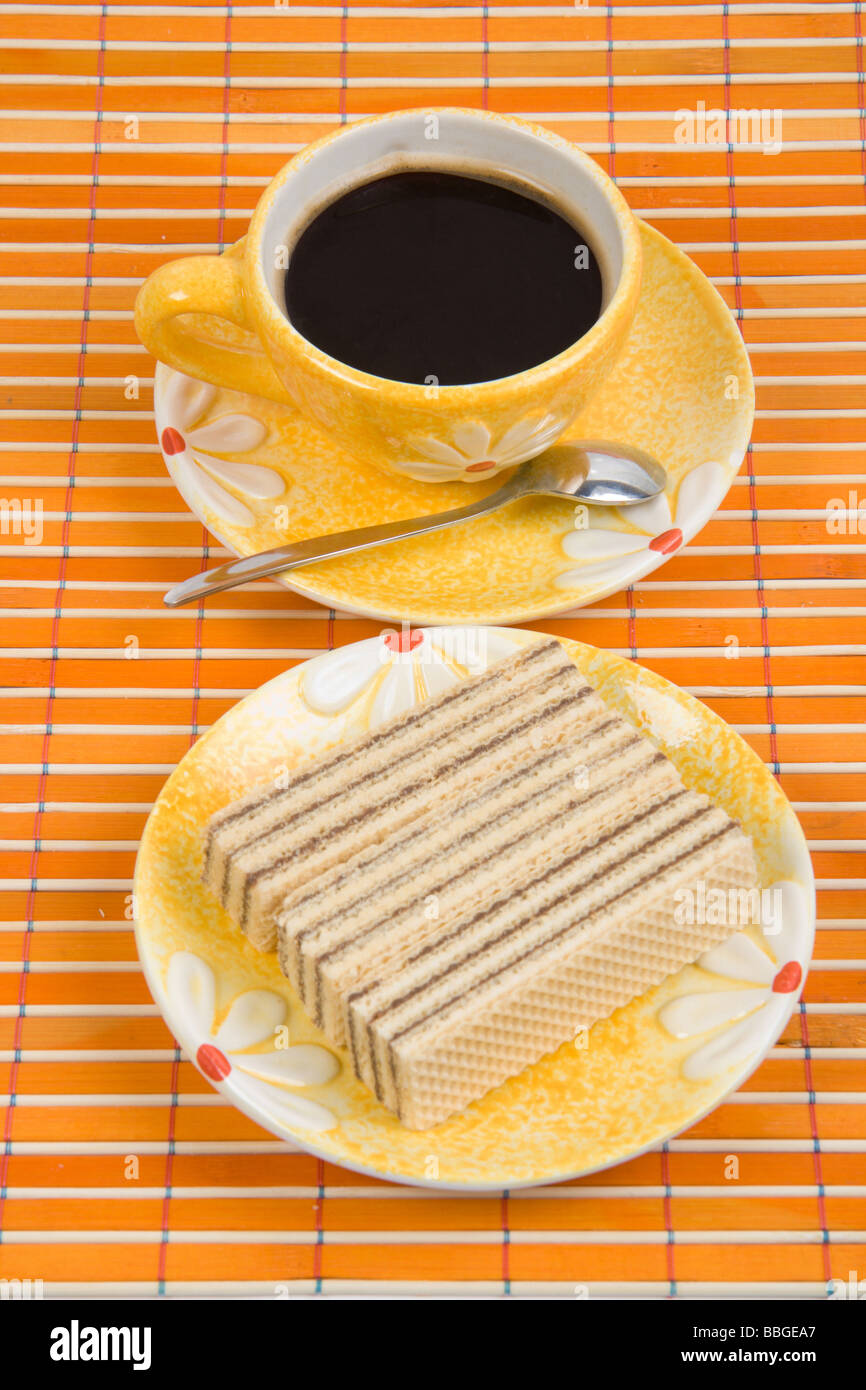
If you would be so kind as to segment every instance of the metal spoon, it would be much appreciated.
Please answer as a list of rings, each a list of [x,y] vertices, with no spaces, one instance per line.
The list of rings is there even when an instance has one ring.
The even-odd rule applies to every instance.
[[[567,499],[588,504],[623,507],[649,500],[664,490],[667,478],[663,467],[642,449],[616,443],[587,441],[555,445],[517,468],[498,490],[466,506],[419,518],[401,520],[300,541],[233,561],[193,577],[166,591],[163,603],[173,608],[235,586],[291,570],[319,560],[328,559],[455,525],[498,509],[519,498],[536,495]]]

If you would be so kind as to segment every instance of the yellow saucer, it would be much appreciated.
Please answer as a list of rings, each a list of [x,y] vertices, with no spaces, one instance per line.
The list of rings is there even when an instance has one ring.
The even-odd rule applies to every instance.
[[[492,624],[543,618],[602,598],[654,570],[704,526],[731,485],[747,448],[753,414],[753,383],[747,355],[729,310],[701,271],[662,234],[642,224],[644,272],[641,300],[629,339],[616,367],[589,409],[566,432],[565,438],[606,438],[644,447],[662,462],[669,475],[667,496],[622,512],[543,499],[528,500],[456,528],[310,566],[286,576],[282,583],[326,605],[391,621]],[[354,462],[289,408],[197,382],[159,364],[156,375],[154,411],[166,465],[187,504],[225,546],[242,557],[297,539],[445,510],[487,495],[498,483],[433,483],[397,478]]]
[[[425,672],[432,656],[457,679],[537,637],[520,629],[425,629],[402,644],[381,635],[320,656],[277,677],[230,710],[187,754],[164,787],[145,829],[136,867],[134,894],[138,950],[152,994],[180,1045],[226,1100],[273,1133],[349,1168],[407,1182],[446,1187],[497,1188],[559,1180],[622,1161],[694,1123],[752,1072],[780,1034],[796,1004],[811,954],[814,932],[814,882],[803,834],[779,785],[741,737],[705,706],[662,678],[620,657],[568,640],[563,645],[600,694],[672,758],[687,785],[711,795],[753,838],[760,881],[771,909],[764,928],[736,932],[727,942],[591,1029],[586,1037],[564,1046],[439,1126],[425,1132],[405,1130],[352,1075],[346,1060],[311,1024],[275,957],[253,949],[200,882],[202,831],[210,814],[252,786],[426,697]]]

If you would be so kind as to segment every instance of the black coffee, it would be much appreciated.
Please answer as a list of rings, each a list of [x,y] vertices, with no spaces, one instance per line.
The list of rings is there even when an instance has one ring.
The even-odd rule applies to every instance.
[[[584,235],[552,208],[511,187],[435,170],[394,173],[353,189],[325,208],[303,231],[291,254],[285,282],[286,310],[292,323],[304,337],[338,360],[376,376],[406,382],[448,385],[485,381],[513,375],[550,359],[580,338],[595,323],[601,311],[602,283],[598,262]]]

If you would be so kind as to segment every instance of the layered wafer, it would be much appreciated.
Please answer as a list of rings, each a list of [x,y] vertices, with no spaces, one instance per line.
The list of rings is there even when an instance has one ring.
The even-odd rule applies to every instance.
[[[681,921],[677,908],[681,889],[751,890],[758,885],[751,842],[719,806],[684,785],[670,759],[597,695],[554,639],[543,639],[380,727],[307,763],[282,784],[256,790],[214,816],[206,835],[204,880],[259,948],[274,949],[312,1019],[336,1046],[345,1046],[356,1074],[408,1128],[424,1129],[439,1123],[688,963],[743,925]]]
[[[341,870],[354,855],[393,836],[412,821],[471,798],[488,779],[521,762],[528,749],[540,749],[573,737],[582,723],[605,708],[556,641],[544,639],[375,730],[318,758],[278,785],[258,789],[217,813],[210,822],[205,835],[204,882],[260,950],[276,948],[275,911],[289,892]]]
[[[498,894],[451,917],[396,969],[349,991],[344,1001],[354,1070],[407,1127],[422,1129],[438,1123],[666,977],[736,930],[740,924],[681,923],[676,891],[701,880],[708,888],[749,888],[756,882],[751,843],[734,822],[708,799],[682,787],[651,794],[642,808],[615,826],[597,825],[595,836],[524,878],[517,890]]]
[[[612,826],[627,818],[655,792],[660,796],[680,785],[671,763],[623,718],[601,706],[579,729],[579,741],[526,750],[523,760],[479,785],[469,800],[406,827],[403,833],[358,854],[337,875],[315,880],[286,897],[277,916],[280,960],[314,1020],[337,1045],[346,1041],[344,996],[363,981],[400,968],[407,955],[467,905],[510,891],[529,870],[539,871],[592,837],[600,820]]]

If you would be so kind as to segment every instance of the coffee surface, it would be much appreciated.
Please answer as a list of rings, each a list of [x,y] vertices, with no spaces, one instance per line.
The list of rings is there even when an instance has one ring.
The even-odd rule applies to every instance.
[[[516,374],[550,359],[580,338],[600,316],[603,285],[597,259],[583,234],[555,210],[513,188],[449,172],[411,171],[391,174],[350,190],[321,211],[301,234],[292,251],[285,279],[286,311],[300,334],[336,359],[373,375],[405,382],[447,385],[486,381]]]

